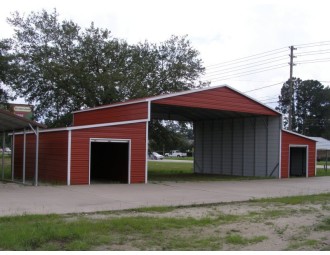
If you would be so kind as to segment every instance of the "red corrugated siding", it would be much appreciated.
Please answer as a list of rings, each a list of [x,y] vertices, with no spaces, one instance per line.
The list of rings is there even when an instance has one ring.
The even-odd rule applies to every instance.
[[[139,103],[121,106],[106,108],[89,111],[83,112],[74,113],[74,126],[85,125],[105,123],[125,121],[143,119],[148,119],[148,105],[147,101],[142,103]]]
[[[80,130],[72,130],[71,165],[71,184],[88,184],[89,180],[89,154],[90,138],[101,138],[124,139],[131,139],[131,183],[145,183],[146,146],[146,123],[138,123],[136,124],[132,124],[108,127],[86,129]],[[112,160],[110,156],[108,160]]]
[[[241,112],[268,115],[279,115],[279,114],[264,106],[226,87],[220,88],[198,92],[179,96],[156,100],[151,103],[182,106],[198,108],[202,108],[220,110]]]
[[[282,138],[281,159],[281,178],[288,178],[289,176],[289,159],[290,145],[308,145],[308,176],[315,176],[315,163],[316,157],[315,159],[316,142],[309,139],[283,131],[282,132]]]
[[[66,182],[67,176],[67,158],[68,134],[67,130],[62,132],[58,132],[42,133],[39,134],[39,179],[45,181],[49,181]],[[35,171],[35,134],[28,134],[27,137],[26,160],[26,178],[33,178]],[[15,138],[15,174],[16,178],[22,178],[23,154],[23,135],[17,135]]]

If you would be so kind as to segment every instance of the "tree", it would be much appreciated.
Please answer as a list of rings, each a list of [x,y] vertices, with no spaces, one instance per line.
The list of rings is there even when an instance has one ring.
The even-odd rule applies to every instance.
[[[4,87],[4,84],[10,71],[10,59],[11,58],[7,57],[7,52],[10,48],[10,41],[8,40],[2,40],[4,41],[0,41],[0,107],[7,107],[7,104],[8,100],[13,99],[13,98]]]
[[[192,48],[186,36],[182,37],[173,36],[168,40],[158,45],[147,42],[130,45],[125,41],[112,37],[109,30],[96,28],[92,22],[88,29],[81,29],[77,24],[70,20],[59,21],[58,13],[54,10],[51,14],[44,10],[40,12],[33,12],[25,17],[16,12],[8,21],[15,29],[15,35],[12,41],[12,47],[9,56],[13,58],[13,62],[17,71],[5,82],[28,102],[35,105],[35,115],[44,119],[49,126],[62,126],[71,124],[71,112],[79,109],[107,104],[135,98],[150,96],[191,89],[197,86],[206,86],[197,80],[204,71],[198,51]]]
[[[329,137],[330,119],[330,88],[323,85],[318,81],[314,80],[307,80],[303,81],[299,79],[294,79],[294,92],[292,104],[293,113],[292,116],[292,129],[302,134],[310,136],[318,136]],[[289,101],[288,82],[286,82],[281,89],[281,94],[279,97],[279,107],[276,108],[284,114],[284,124],[287,125],[287,116]]]
[[[279,102],[278,100],[279,106],[275,108],[277,110],[281,112],[282,112],[283,116],[284,127],[288,127],[289,118],[290,96],[290,79],[283,84],[283,85],[281,89],[281,93],[279,97]],[[291,117],[292,129],[295,130],[297,126],[296,113],[295,114],[296,108],[296,99],[295,95],[293,95],[291,99],[291,113],[292,111]],[[297,78],[293,77],[292,80],[294,94],[296,93],[297,89],[300,85],[302,81],[300,78]]]
[[[193,139],[192,128],[190,123],[179,122],[175,121],[167,121],[161,122],[156,120],[152,120],[149,125],[150,134],[149,144],[149,148],[151,151],[166,152],[171,150],[178,149],[184,151],[191,150],[193,145],[191,141]]]

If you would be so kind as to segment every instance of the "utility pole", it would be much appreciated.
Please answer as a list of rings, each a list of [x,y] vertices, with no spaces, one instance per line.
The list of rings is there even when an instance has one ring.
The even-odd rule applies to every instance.
[[[289,112],[288,121],[288,130],[292,131],[292,120],[293,106],[294,108],[293,101],[294,92],[293,87],[293,78],[292,80],[293,72],[293,67],[295,64],[293,63],[293,59],[295,56],[293,55],[293,51],[297,49],[293,47],[295,46],[290,46],[290,64],[289,62],[290,67],[290,71],[289,86],[289,109],[288,114]]]

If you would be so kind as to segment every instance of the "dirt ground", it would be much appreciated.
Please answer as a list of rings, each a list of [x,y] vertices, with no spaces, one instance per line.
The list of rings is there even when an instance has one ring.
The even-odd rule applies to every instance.
[[[124,211],[108,214],[86,214],[86,217],[93,219],[103,219],[115,217],[146,216],[151,217],[192,218],[199,219],[207,217],[211,218],[215,218],[220,215],[235,215],[240,217],[233,222],[223,223],[199,228],[194,230],[188,229],[175,230],[175,232],[180,231],[179,235],[184,236],[188,236],[193,232],[205,237],[216,237],[220,245],[218,250],[269,250],[273,251],[288,250],[330,250],[330,235],[329,224],[325,230],[319,227],[325,220],[330,219],[330,202],[289,205],[279,203],[239,202],[214,205],[180,207],[168,212],[158,212]],[[97,248],[103,250],[113,249],[124,250],[138,250],[142,247],[135,247],[133,242],[115,247],[108,247],[104,246]],[[233,236],[240,237],[245,240],[236,240],[228,241],[228,238]],[[153,250],[159,250],[160,247],[149,245],[148,249]],[[253,239],[257,237],[256,241],[244,241]],[[169,235],[174,234],[169,231]],[[204,249],[209,250],[207,246]],[[218,249],[213,247],[209,249]]]

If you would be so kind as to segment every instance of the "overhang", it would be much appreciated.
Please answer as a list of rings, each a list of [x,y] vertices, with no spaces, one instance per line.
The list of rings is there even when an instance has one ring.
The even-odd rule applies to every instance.
[[[2,109],[0,109],[0,131],[4,132],[16,130],[22,130],[26,128],[35,127],[46,128],[46,126],[44,125],[28,119],[21,117],[10,112]]]

